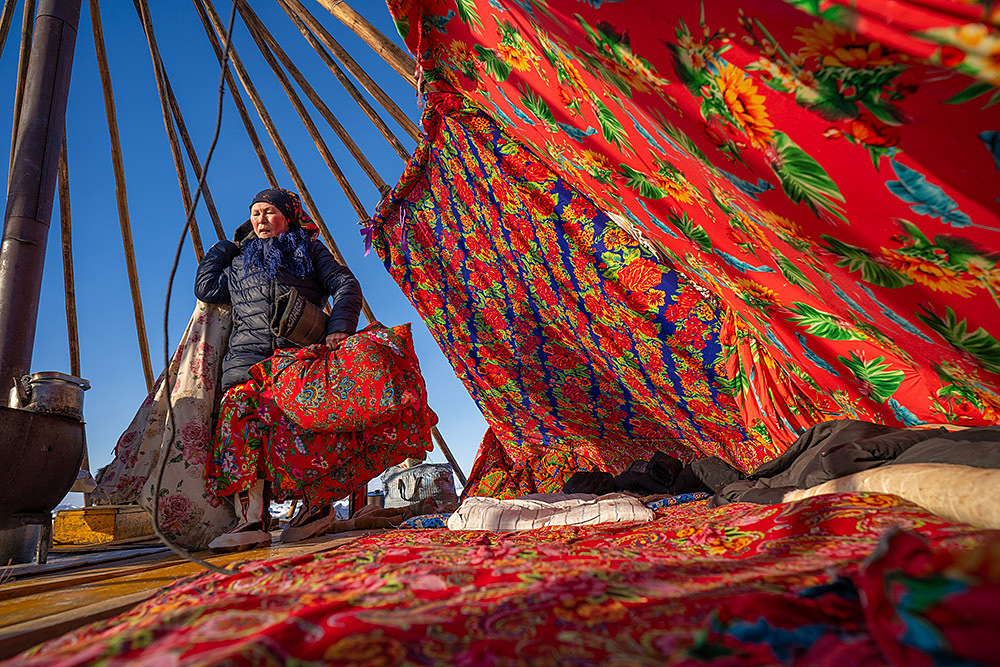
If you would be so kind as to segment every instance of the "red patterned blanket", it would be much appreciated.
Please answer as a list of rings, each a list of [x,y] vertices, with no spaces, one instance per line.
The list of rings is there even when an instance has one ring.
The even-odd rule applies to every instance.
[[[209,574],[181,583],[125,614],[50,642],[12,661],[12,665],[149,664],[596,664],[886,664],[997,664],[998,654],[987,649],[1000,628],[1000,533],[949,523],[891,495],[855,494],[819,497],[795,504],[763,506],[739,504],[713,509],[699,502],[667,508],[653,523],[546,529],[509,534],[437,531],[402,531],[358,540],[347,547],[316,556],[247,564],[233,576]]]

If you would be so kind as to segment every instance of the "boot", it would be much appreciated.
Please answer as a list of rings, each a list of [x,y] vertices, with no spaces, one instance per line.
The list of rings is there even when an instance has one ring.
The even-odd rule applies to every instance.
[[[254,548],[270,546],[271,542],[270,527],[270,486],[264,479],[258,479],[252,488],[233,496],[238,521],[237,525],[228,532],[218,537],[209,544],[209,548],[215,553],[223,553],[253,549]]]
[[[313,506],[307,500],[302,503],[302,508],[292,519],[282,533],[280,538],[282,543],[292,543],[329,532],[331,532],[331,525],[336,517],[332,506],[328,505],[324,508]]]

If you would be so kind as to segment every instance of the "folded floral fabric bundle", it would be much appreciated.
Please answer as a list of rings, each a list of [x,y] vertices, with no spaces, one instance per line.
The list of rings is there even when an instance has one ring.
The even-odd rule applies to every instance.
[[[250,369],[251,381],[232,387],[224,398],[213,451],[205,472],[217,494],[228,495],[244,489],[263,470],[278,498],[305,496],[311,504],[323,505],[347,494],[386,468],[430,450],[430,430],[438,419],[428,406],[425,386],[413,348],[409,324],[391,328],[375,323],[345,341],[335,352],[321,344],[299,349],[282,349]]]
[[[283,349],[251,369],[250,373],[262,387],[270,389],[271,396],[284,415],[301,427],[313,431],[353,432],[392,421],[406,408],[412,407],[425,423],[427,433],[438,419],[427,405],[426,388],[413,347],[410,324],[387,328],[377,322],[347,339],[332,355],[323,344],[299,349]]]

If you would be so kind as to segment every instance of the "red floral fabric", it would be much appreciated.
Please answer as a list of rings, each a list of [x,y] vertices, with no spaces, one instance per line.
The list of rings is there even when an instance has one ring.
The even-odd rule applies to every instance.
[[[549,167],[642,242],[664,264],[720,297],[729,329],[726,365],[745,427],[762,431],[781,446],[812,422],[843,416],[896,425],[993,423],[1000,417],[1000,205],[1000,122],[1000,35],[996,3],[959,0],[885,2],[881,0],[709,0],[674,4],[629,0],[392,0],[389,5],[431,91],[459,91]],[[622,277],[641,292],[648,279],[637,265]]]
[[[360,431],[390,421],[399,421],[401,412],[406,410],[408,419],[423,420],[420,431],[426,440],[437,418],[427,405],[427,392],[414,349],[409,324],[388,328],[375,322],[331,354],[322,345],[278,350],[268,359],[252,368],[250,372],[260,385],[270,387],[272,398],[284,414],[302,428],[320,431]]]
[[[373,243],[389,271],[416,307],[491,426],[496,450],[480,451],[465,494],[505,488],[505,493],[561,490],[561,482],[577,465],[619,473],[632,462],[665,450],[683,460],[715,454],[748,471],[780,452],[761,427],[746,429],[723,372],[725,364],[720,334],[724,319],[714,301],[616,225],[583,194],[569,186],[531,152],[508,136],[481,110],[456,95],[435,94],[429,101],[424,130],[426,134],[399,183],[375,216]]]
[[[321,345],[276,352],[273,356],[250,369],[253,380],[231,387],[223,397],[212,452],[204,470],[206,479],[216,495],[226,496],[248,489],[259,476],[271,481],[276,498],[303,497],[313,506],[324,506],[344,497],[391,466],[409,457],[422,457],[430,448],[430,429],[438,419],[426,404],[426,392],[413,349],[408,325],[389,329],[376,324],[349,338],[333,353]]]
[[[812,498],[796,504],[768,506],[741,504],[711,509],[703,501],[669,507],[649,523],[550,528],[514,533],[409,530],[365,538],[326,553],[270,562],[247,563],[234,575],[207,574],[181,583],[127,613],[60,637],[12,660],[9,665],[158,664],[312,664],[373,665],[422,664],[491,665],[527,664],[824,665],[890,664],[903,654],[902,664],[958,664],[961,658],[997,664],[995,655],[980,651],[997,637],[994,559],[997,531],[978,531],[937,518],[895,497],[870,493]],[[898,529],[919,533],[923,546],[915,560],[912,549],[885,535]],[[901,641],[907,645],[907,654],[892,652]]]
[[[617,470],[631,462],[624,456],[617,460],[608,456],[592,459],[576,451],[537,446],[533,448],[525,443],[504,446],[498,441],[491,427],[482,440],[462,497],[483,496],[502,498],[514,498],[533,493],[562,493],[566,483],[574,473],[608,468]]]
[[[865,602],[865,618],[872,634],[890,663],[917,667],[952,663],[958,659],[964,664],[989,665],[1000,664],[995,645],[991,639],[1000,629],[1000,536],[995,530],[982,545],[972,549],[955,552],[936,550],[917,533],[893,530],[889,532],[853,578]]]

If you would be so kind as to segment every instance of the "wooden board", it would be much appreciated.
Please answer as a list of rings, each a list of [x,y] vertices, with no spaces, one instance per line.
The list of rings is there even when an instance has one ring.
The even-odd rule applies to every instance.
[[[58,552],[52,555],[46,564],[38,564],[34,562],[10,565],[0,571],[0,600],[4,597],[5,592],[11,588],[10,583],[32,577],[51,576],[55,573],[68,570],[81,571],[87,567],[115,561],[125,560],[152,553],[157,554],[162,554],[170,550],[159,544],[153,547],[138,547],[128,550],[115,550],[104,553],[81,553],[63,554]]]
[[[106,543],[119,540],[153,535],[150,515],[142,508],[137,505],[106,505],[59,511],[53,522],[53,542],[55,547],[66,545],[90,545]]]
[[[201,567],[167,552],[141,555],[111,563],[99,563],[46,576],[34,576],[0,586],[0,660],[8,658],[37,644],[89,623],[114,616],[153,596],[165,586],[203,571]],[[218,555],[202,552],[197,555],[220,567],[247,561],[299,556],[338,548],[363,536],[386,531],[368,530],[324,536],[289,545],[280,545],[232,554]]]

